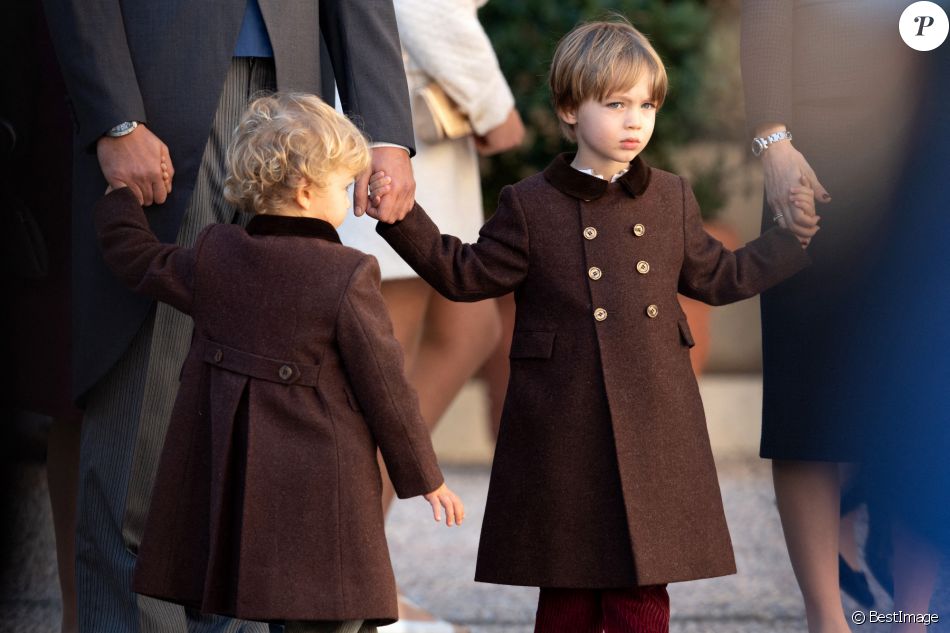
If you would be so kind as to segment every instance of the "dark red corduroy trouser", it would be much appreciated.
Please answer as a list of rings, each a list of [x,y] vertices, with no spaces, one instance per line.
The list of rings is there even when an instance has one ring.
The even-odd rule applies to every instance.
[[[670,616],[669,599],[665,584],[627,589],[563,589],[541,588],[535,626],[535,633],[668,633]]]

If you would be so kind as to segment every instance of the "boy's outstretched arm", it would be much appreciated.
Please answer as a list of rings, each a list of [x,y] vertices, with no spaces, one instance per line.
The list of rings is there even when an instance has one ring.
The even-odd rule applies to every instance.
[[[527,274],[529,249],[527,224],[523,210],[513,188],[509,186],[502,190],[497,210],[490,220],[482,227],[478,241],[473,244],[466,244],[454,236],[440,234],[439,230],[418,203],[403,220],[394,224],[377,223],[376,230],[420,276],[445,297],[455,301],[476,301],[500,296],[515,290],[522,282]]]
[[[685,180],[681,178],[683,189],[684,255],[679,280],[679,292],[689,297],[714,305],[722,305],[751,297],[777,284],[809,265],[810,261],[798,239],[792,232],[776,226],[734,252],[729,250],[704,230],[698,204],[692,191]]]

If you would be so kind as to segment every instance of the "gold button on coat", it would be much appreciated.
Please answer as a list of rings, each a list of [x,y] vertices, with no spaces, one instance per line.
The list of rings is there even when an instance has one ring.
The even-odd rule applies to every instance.
[[[607,317],[607,311],[602,308],[598,308],[594,310],[594,318],[598,321],[604,321]]]
[[[642,260],[637,262],[636,268],[639,273],[643,274],[647,274],[650,270],[650,266],[648,262]]]
[[[646,229],[644,225],[640,223],[634,224],[633,231],[634,235],[638,237],[642,237],[645,233]]]
[[[597,230],[593,227],[586,227],[583,232],[584,237],[588,240],[592,240],[597,237]]]
[[[601,278],[603,273],[598,267],[591,267],[588,272],[589,277],[593,280],[597,280]]]
[[[648,317],[652,319],[657,317],[659,312],[658,307],[654,304],[650,304],[646,309],[646,313]]]

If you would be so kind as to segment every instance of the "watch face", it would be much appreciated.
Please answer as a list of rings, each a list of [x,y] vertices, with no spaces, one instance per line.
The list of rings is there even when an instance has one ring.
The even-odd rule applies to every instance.
[[[751,149],[754,156],[759,156],[767,146],[766,142],[759,138],[753,138],[752,145]]]

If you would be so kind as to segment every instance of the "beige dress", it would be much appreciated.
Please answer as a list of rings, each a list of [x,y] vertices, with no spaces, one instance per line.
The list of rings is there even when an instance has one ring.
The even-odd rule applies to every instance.
[[[500,69],[490,42],[477,19],[477,10],[486,0],[394,0],[409,89],[412,91],[434,80],[449,94],[469,117],[477,134],[484,134],[503,122],[514,105],[514,100]],[[457,140],[431,144],[415,139],[416,154],[412,160],[416,189],[416,198],[428,211],[443,232],[458,236],[466,241],[474,241],[483,222],[483,210],[477,153],[471,136]],[[415,273],[374,231],[375,220],[350,215],[338,231],[344,244],[374,255],[379,261],[383,280],[416,277]]]

